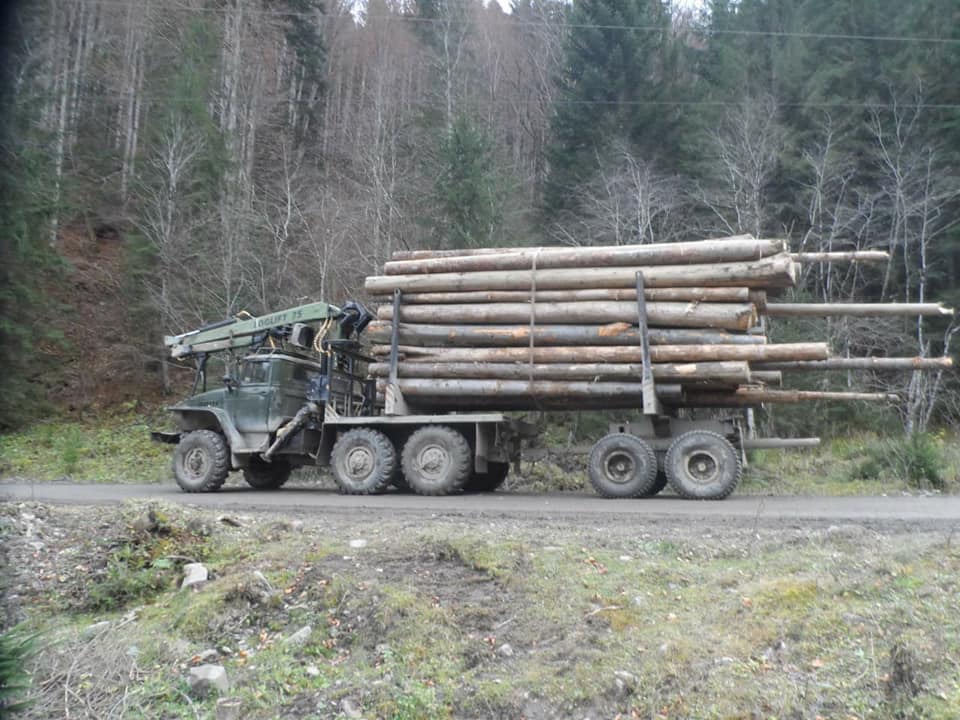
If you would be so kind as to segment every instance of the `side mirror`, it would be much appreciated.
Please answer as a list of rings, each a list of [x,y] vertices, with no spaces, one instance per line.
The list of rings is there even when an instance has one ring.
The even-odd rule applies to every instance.
[[[225,374],[222,379],[224,385],[229,392],[234,391],[239,385],[238,381],[228,374]]]

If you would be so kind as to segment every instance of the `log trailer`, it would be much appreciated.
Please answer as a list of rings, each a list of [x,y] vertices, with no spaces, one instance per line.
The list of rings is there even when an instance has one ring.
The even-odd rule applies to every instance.
[[[522,442],[537,436],[537,426],[504,414],[460,407],[451,412],[418,413],[414,398],[405,399],[398,378],[401,292],[394,292],[387,377],[369,378],[366,368],[375,360],[366,354],[360,338],[373,316],[361,305],[351,301],[341,307],[317,302],[258,317],[238,317],[164,339],[172,359],[194,363],[195,378],[191,397],[169,408],[178,429],[151,433],[154,440],[174,444],[173,472],[184,492],[210,492],[220,489],[231,470],[239,470],[253,489],[279,489],[297,466],[329,466],[341,493],[374,495],[393,487],[426,495],[495,490],[506,480],[511,464],[519,461]],[[683,498],[721,499],[731,494],[740,480],[746,450],[753,448],[804,447],[819,444],[819,439],[747,439],[741,415],[699,420],[680,419],[662,403],[672,387],[655,381],[650,361],[642,275],[638,273],[637,302],[643,359],[641,370],[643,419],[630,423],[617,423],[592,447],[586,474],[599,495],[612,498],[650,497],[669,485]],[[221,386],[208,388],[207,368],[210,358],[221,353],[225,363]],[[576,408],[576,383],[569,383],[571,407]]]

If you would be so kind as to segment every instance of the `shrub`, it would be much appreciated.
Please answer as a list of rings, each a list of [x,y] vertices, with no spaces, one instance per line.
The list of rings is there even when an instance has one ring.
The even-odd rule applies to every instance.
[[[26,701],[17,701],[17,697],[30,688],[30,675],[26,668],[26,662],[36,652],[36,636],[13,629],[0,634],[0,720],[9,717],[14,713],[25,708]]]
[[[855,475],[860,480],[889,474],[913,487],[943,489],[945,483],[943,475],[944,459],[940,446],[934,438],[924,433],[915,433],[908,436],[879,442],[868,449],[866,459],[857,467]]]

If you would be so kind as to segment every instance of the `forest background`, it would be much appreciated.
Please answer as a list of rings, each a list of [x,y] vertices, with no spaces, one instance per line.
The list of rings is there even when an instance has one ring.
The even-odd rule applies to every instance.
[[[796,250],[883,249],[893,257],[885,266],[808,265],[796,295],[821,301],[957,301],[960,266],[960,172],[960,5],[950,0],[714,0],[700,7],[653,0],[515,0],[509,11],[474,0],[368,0],[53,0],[15,4],[6,10],[0,109],[0,431],[52,413],[85,413],[106,403],[162,399],[182,383],[183,374],[165,361],[161,337],[244,311],[257,314],[311,300],[365,299],[361,283],[399,248],[660,242],[744,233],[787,238]],[[768,416],[768,431],[812,432],[897,426],[913,432],[960,418],[960,394],[949,374],[861,375],[807,377],[808,384],[900,391],[904,403],[875,411],[827,404]],[[950,321],[845,318],[775,323],[774,337],[827,336],[838,354],[950,355],[957,326]]]

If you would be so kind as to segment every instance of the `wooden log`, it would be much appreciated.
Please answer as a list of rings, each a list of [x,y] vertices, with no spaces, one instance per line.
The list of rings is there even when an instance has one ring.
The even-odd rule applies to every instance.
[[[507,397],[470,397],[468,401],[471,410],[503,411],[580,411],[587,410],[640,409],[638,397],[630,394],[618,396],[581,397],[575,398],[558,396],[542,397],[517,396]],[[462,412],[464,408],[464,399],[460,397],[411,397],[407,402],[412,412]],[[679,402],[682,397],[682,388],[678,385],[657,384],[657,397],[666,402]],[[384,403],[384,396],[382,390],[378,395],[379,402]]]
[[[435,363],[447,362],[534,363],[641,363],[641,351],[639,346],[619,346],[513,347],[485,347],[463,348],[449,347],[427,348],[415,346],[400,346],[400,353],[406,362]],[[806,359],[810,360],[827,359],[829,352],[827,343],[795,343],[760,345],[655,345],[650,348],[652,363],[683,363],[741,361],[753,362]],[[389,353],[389,345],[376,345],[371,348],[374,355],[383,357]]]
[[[640,379],[643,364],[582,363],[578,364],[558,364],[439,362],[432,363],[400,362],[398,376],[408,378],[441,378],[448,379],[463,378],[486,379],[555,380],[581,380]],[[748,362],[716,362],[652,365],[653,377],[658,381],[687,382],[707,380],[729,384],[742,384],[751,382],[751,373]],[[372,377],[386,377],[390,370],[389,363],[373,363],[368,366],[368,371]]]
[[[785,252],[786,247],[782,240],[757,240],[751,238],[634,245],[524,248],[502,253],[446,256],[426,259],[388,261],[384,267],[384,275],[399,275],[512,270],[609,267],[618,266],[644,266],[727,263],[755,260]]]
[[[806,252],[794,253],[791,255],[794,261],[802,263],[825,262],[887,262],[890,258],[888,253],[884,251],[847,251],[845,252]]]
[[[753,382],[762,383],[768,386],[777,387],[782,387],[782,373],[778,371],[766,370],[755,370],[751,368],[751,375]]]
[[[742,387],[733,392],[685,392],[681,405],[688,407],[747,407],[760,405],[766,403],[781,403],[794,404],[802,402],[824,400],[882,402],[895,402],[900,399],[896,394],[878,393],[819,391],[787,390],[774,390],[751,387]]]
[[[912,316],[951,316],[955,311],[938,303],[767,303],[762,313],[770,317],[804,317],[813,316],[817,317],[836,316],[869,317]]]
[[[764,297],[763,291],[752,291],[747,288],[727,287],[701,288],[692,287],[688,288],[650,288],[645,290],[645,297],[648,301],[679,302],[757,303],[758,298]],[[531,292],[522,290],[486,291],[426,293],[407,293],[402,296],[403,305],[420,304],[500,303],[527,302],[533,299]],[[582,290],[537,290],[536,302],[622,301],[636,300],[636,288],[597,288]]]
[[[457,326],[401,323],[399,327],[400,343],[409,346],[438,347],[503,347],[530,346],[530,325],[497,325]],[[600,326],[572,325],[539,325],[532,328],[534,346],[609,345],[640,345],[639,328],[628,323],[612,323]],[[766,344],[766,336],[728,333],[722,330],[673,329],[655,328],[650,330],[650,343],[656,345]],[[375,321],[370,323],[365,332],[366,339],[373,343],[390,343],[391,323],[384,321]]]
[[[400,308],[400,318],[403,322],[430,323],[440,319],[447,324],[461,323],[469,325],[530,323],[532,311],[535,324],[607,324],[617,322],[638,323],[638,307],[636,301],[582,301],[584,302],[417,305]],[[752,304],[651,302],[646,305],[647,320],[650,326],[672,328],[701,328],[745,331],[757,321],[756,309]],[[393,320],[393,308],[389,305],[380,305],[376,317],[383,321]]]
[[[673,287],[749,287],[758,289],[794,286],[797,278],[798,267],[785,252],[755,261],[717,264],[665,265],[646,267],[606,267],[536,270],[518,270],[378,276],[366,277],[365,290],[373,295],[385,295],[399,288],[403,293],[508,290],[530,290],[612,288],[628,288],[635,285],[636,272],[643,271],[646,285],[652,288]]]
[[[431,249],[399,250],[392,253],[391,259],[395,261],[406,260],[420,260],[436,258],[448,258],[465,256],[492,255],[515,253],[521,253],[538,249],[533,246],[514,246],[512,247],[447,249]],[[741,234],[708,239],[715,241],[752,240],[754,236],[747,234]],[[595,246],[553,245],[541,246],[546,250],[568,250],[581,247],[586,248]]]
[[[948,357],[931,358],[911,357],[881,358],[869,357],[859,358],[832,358],[824,360],[810,361],[798,361],[762,362],[754,366],[757,370],[768,371],[837,371],[860,370],[909,370],[928,371],[949,369],[953,367],[953,360]]]
[[[397,385],[404,396],[416,402],[417,398],[450,398],[460,400],[467,398],[499,398],[522,397],[538,398],[557,397],[566,399],[589,398],[614,398],[627,395],[638,406],[642,403],[641,386],[640,382],[586,382],[534,381],[522,380],[418,378],[410,379],[400,378]],[[378,391],[385,387],[385,381],[378,381]]]

